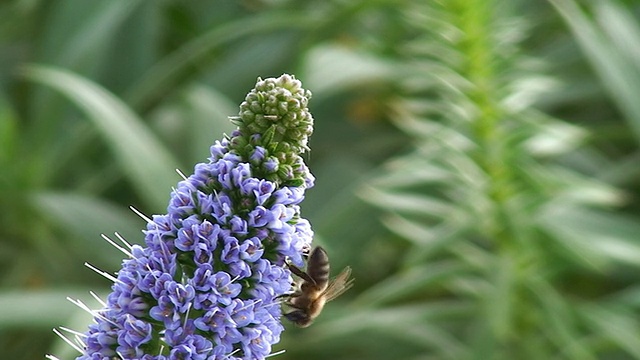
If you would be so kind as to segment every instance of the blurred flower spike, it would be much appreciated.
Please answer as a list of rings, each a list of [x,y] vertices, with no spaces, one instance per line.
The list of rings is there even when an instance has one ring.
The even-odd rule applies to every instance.
[[[238,127],[233,133],[211,146],[210,162],[197,164],[193,174],[181,181],[172,192],[166,215],[156,215],[149,219],[145,237],[146,248],[137,245],[120,247],[129,257],[122,264],[103,309],[92,312],[95,321],[84,334],[75,333],[82,355],[76,359],[262,359],[272,354],[272,345],[278,342],[283,328],[280,322],[281,311],[277,297],[290,291],[292,278],[284,260],[303,266],[302,254],[310,245],[313,234],[309,222],[300,217],[299,203],[303,200],[305,190],[313,186],[314,179],[300,155],[308,150],[307,141],[313,129],[313,118],[306,107],[311,94],[293,76],[284,75],[278,78],[260,79],[241,105],[239,115],[231,119]]]

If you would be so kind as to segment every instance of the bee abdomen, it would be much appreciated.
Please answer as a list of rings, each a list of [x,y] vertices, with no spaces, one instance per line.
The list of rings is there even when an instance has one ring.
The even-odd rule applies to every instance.
[[[307,265],[307,272],[310,277],[315,281],[317,285],[321,287],[325,286],[328,282],[330,273],[330,268],[328,256],[324,249],[320,247],[316,247],[312,252],[309,257]]]

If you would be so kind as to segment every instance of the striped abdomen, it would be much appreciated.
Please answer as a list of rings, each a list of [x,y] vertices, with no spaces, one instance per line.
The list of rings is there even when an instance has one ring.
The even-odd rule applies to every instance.
[[[310,278],[314,280],[316,284],[317,290],[322,291],[327,287],[329,280],[330,272],[330,268],[328,256],[324,249],[320,247],[314,248],[309,257],[307,263],[307,271],[306,271]]]

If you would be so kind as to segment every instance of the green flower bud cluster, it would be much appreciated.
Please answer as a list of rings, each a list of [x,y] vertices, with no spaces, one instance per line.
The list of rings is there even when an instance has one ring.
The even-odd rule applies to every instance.
[[[308,139],[313,130],[313,118],[307,107],[312,92],[302,88],[300,81],[293,76],[285,74],[277,78],[270,78],[263,80],[259,78],[254,89],[247,95],[244,102],[240,106],[239,116],[232,119],[238,128],[230,140],[231,147],[237,153],[257,167],[260,172],[254,175],[285,186],[301,186],[304,182],[308,172],[300,155],[309,149],[307,145]]]

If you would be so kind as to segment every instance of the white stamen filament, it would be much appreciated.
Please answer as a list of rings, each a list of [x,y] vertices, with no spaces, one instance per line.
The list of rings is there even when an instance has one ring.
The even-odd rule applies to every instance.
[[[108,306],[107,305],[97,294],[92,291],[89,292],[92,297],[104,307]]]
[[[125,284],[123,282],[119,280],[114,276],[110,274],[95,267],[89,263],[85,261],[84,265],[95,272],[112,281],[115,283],[117,282],[123,284]]]
[[[103,316],[99,311],[90,309],[89,307],[80,300],[73,299],[69,297],[66,298],[66,299],[81,309],[90,314],[94,317],[99,318],[110,323],[115,326],[119,326],[117,324]]]
[[[234,354],[241,350],[242,349],[237,349],[227,355],[225,358],[226,359],[228,359]]]
[[[268,355],[264,357],[267,358],[275,356],[282,354],[286,352],[287,351],[283,349],[283,350],[273,353],[272,353]]]
[[[122,252],[129,257],[132,258],[133,256],[131,253],[116,243],[114,241],[104,234],[101,234],[101,237],[110,244],[114,247]]]
[[[122,237],[118,232],[114,232],[115,236],[127,247],[128,247],[130,251],[133,247],[130,243],[128,243],[124,237]]]
[[[182,170],[176,169],[175,170],[179,175],[180,177],[186,181],[187,180],[189,179],[180,171]]]
[[[83,350],[70,340],[63,334],[57,329],[55,327],[53,330],[54,333],[69,345],[80,353],[83,353]]]
[[[62,326],[60,326],[59,329],[75,335],[76,336],[84,338],[88,337],[87,336],[86,334],[82,333],[79,332]]]
[[[189,303],[188,306],[185,316],[184,325],[183,323],[183,328],[187,329],[187,321],[189,318],[189,314],[191,307],[192,303]]]
[[[233,315],[234,315],[243,310],[255,305],[260,302],[262,301],[262,299],[258,299],[253,302],[241,308],[235,310],[232,314]]]
[[[148,217],[134,207],[133,206],[129,206],[130,210],[131,210],[142,219],[146,221],[148,223],[152,224],[154,223],[153,220]]]

